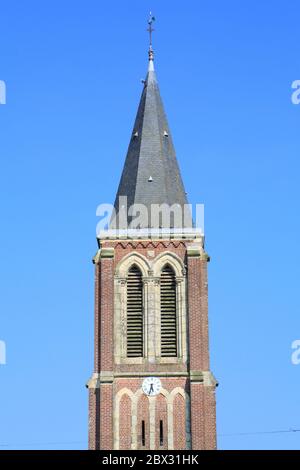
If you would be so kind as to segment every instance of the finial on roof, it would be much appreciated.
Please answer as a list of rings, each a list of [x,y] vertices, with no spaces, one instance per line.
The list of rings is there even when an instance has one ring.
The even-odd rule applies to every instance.
[[[154,30],[154,28],[152,27],[154,20],[155,22],[155,18],[152,14],[152,12],[151,11],[149,17],[148,21],[148,25],[149,25],[147,30],[149,33],[149,52],[148,50],[149,57],[149,61],[153,61],[154,57],[154,52],[152,46],[152,34]]]

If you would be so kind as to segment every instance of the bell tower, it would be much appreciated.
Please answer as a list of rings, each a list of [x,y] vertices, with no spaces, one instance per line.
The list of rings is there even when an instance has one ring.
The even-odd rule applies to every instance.
[[[194,228],[173,144],[172,138],[160,94],[154,66],[154,55],[152,47],[153,18],[149,18],[150,41],[148,69],[132,133],[108,232],[99,235],[97,253],[94,259],[95,269],[95,355],[94,372],[87,385],[89,390],[89,448],[105,450],[147,450],[216,449],[215,382],[209,366],[207,265],[209,258],[204,249],[204,236]]]

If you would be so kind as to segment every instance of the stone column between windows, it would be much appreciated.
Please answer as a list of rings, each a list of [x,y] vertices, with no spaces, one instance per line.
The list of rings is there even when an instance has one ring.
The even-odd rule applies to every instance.
[[[147,278],[145,281],[147,292],[147,301],[146,306],[145,315],[147,319],[147,335],[146,333],[147,341],[147,358],[150,363],[155,363],[157,354],[157,343],[159,343],[158,332],[158,317],[159,309],[157,303],[157,280],[154,278]]]
[[[147,358],[149,353],[149,342],[148,335],[149,337],[148,325],[148,321],[149,299],[149,280],[144,278],[143,281],[143,356]]]

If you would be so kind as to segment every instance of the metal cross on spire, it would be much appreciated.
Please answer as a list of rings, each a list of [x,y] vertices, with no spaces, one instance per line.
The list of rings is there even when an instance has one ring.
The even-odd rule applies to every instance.
[[[152,34],[154,30],[154,28],[152,27],[154,20],[155,22],[155,18],[152,14],[152,12],[150,12],[148,21],[148,25],[149,25],[147,30],[149,33],[149,60],[153,60],[154,56],[153,48],[152,47]]]

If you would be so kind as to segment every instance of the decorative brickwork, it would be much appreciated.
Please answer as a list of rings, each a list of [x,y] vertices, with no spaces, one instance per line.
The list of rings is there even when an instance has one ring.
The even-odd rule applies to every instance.
[[[215,398],[215,381],[209,370],[207,290],[207,257],[204,252],[201,239],[195,250],[195,241],[186,240],[178,242],[137,242],[134,249],[132,243],[108,241],[104,242],[96,259],[95,270],[96,293],[95,298],[95,367],[95,373],[89,384],[90,392],[89,417],[89,448],[94,449],[186,449],[190,446],[194,449],[216,449]],[[147,331],[145,337],[149,338],[159,322],[160,304],[156,297],[160,298],[159,273],[167,261],[172,262],[180,288],[177,303],[177,312],[182,312],[178,318],[178,328],[182,351],[187,351],[176,358],[161,358],[154,342],[159,340],[156,334],[150,342],[143,358],[136,358],[136,364],[125,358],[120,362],[126,329],[120,320],[116,320],[116,310],[121,309],[116,301],[116,297],[121,298],[121,289],[126,286],[126,273],[134,263],[138,263],[146,280],[147,287],[145,291],[144,306],[148,316]],[[156,397],[147,397],[141,390],[143,379],[149,375],[161,378],[162,392]],[[153,320],[149,320],[152,309],[154,313]],[[180,321],[184,327],[179,330]],[[106,250],[103,257],[101,250]]]

